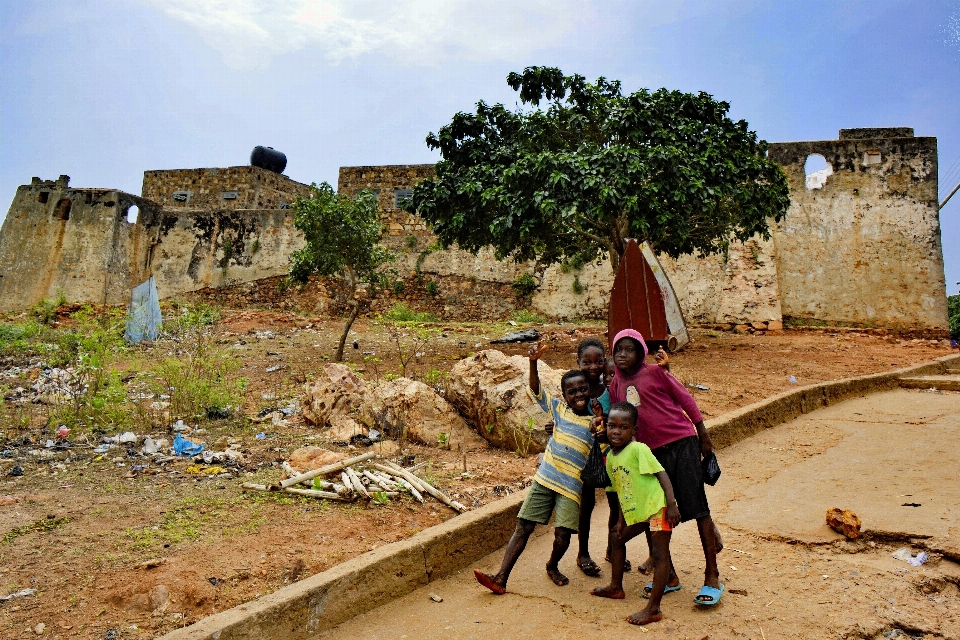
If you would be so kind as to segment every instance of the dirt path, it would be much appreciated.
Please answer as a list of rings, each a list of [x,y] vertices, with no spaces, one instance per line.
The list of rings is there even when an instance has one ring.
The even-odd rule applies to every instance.
[[[960,435],[960,393],[900,390],[849,401],[797,419],[718,452],[724,476],[709,495],[716,520],[724,533],[726,549],[720,556],[721,579],[728,589],[719,605],[709,610],[692,603],[700,583],[703,559],[694,525],[682,525],[675,534],[672,550],[684,589],[663,599],[664,620],[643,629],[628,626],[622,619],[645,605],[638,593],[648,579],[636,573],[626,575],[627,601],[610,601],[589,596],[589,589],[604,582],[602,578],[587,578],[574,567],[574,554],[569,552],[560,567],[571,579],[569,587],[554,587],[542,570],[553,535],[533,538],[515,570],[506,596],[495,596],[475,582],[470,569],[422,588],[402,599],[361,616],[319,637],[326,640],[369,639],[610,638],[619,636],[682,639],[749,638],[757,640],[788,638],[960,638],[960,575],[957,515],[960,499],[956,476],[960,455],[952,444]],[[864,538],[850,543],[824,525],[824,511],[834,506],[856,510],[864,522]],[[890,555],[902,546],[930,549],[930,561],[916,568]],[[503,555],[500,550],[477,564],[484,571],[495,571]],[[595,530],[602,530],[607,511],[599,507],[593,518]],[[592,536],[593,557],[602,558],[603,537]],[[635,562],[643,557],[641,545],[634,541],[627,552]],[[431,592],[443,598],[442,604],[429,600]]]

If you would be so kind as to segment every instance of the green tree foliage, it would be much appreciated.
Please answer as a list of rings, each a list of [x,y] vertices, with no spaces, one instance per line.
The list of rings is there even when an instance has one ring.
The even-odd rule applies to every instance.
[[[351,326],[360,312],[359,283],[368,283],[375,288],[384,283],[383,266],[393,259],[392,254],[379,244],[384,228],[380,221],[377,198],[370,191],[361,191],[354,199],[338,194],[325,182],[319,185],[311,184],[311,198],[297,198],[292,206],[296,228],[304,234],[306,246],[291,255],[290,277],[296,282],[305,283],[312,274],[343,277],[351,293],[352,309],[342,333],[335,358],[338,362],[342,360],[345,342]]]
[[[948,296],[948,303],[949,325],[951,338],[955,340],[960,340],[960,294]]]
[[[698,251],[707,254],[723,251],[732,237],[744,241],[756,234],[769,237],[767,218],[780,219],[789,207],[788,188],[782,169],[766,158],[767,145],[742,121],[734,122],[728,116],[729,105],[705,93],[691,94],[663,89],[622,95],[620,83],[602,78],[590,84],[580,75],[566,76],[557,68],[529,67],[522,74],[510,73],[507,80],[524,105],[512,112],[500,104],[477,103],[476,113],[457,113],[449,124],[425,138],[428,146],[441,152],[435,178],[422,181],[404,206],[429,221],[442,244],[474,251],[491,244],[500,258],[511,256],[518,261],[536,260],[543,265],[569,260],[587,263],[609,254],[615,269],[628,237],[647,241],[656,249],[674,257]]]

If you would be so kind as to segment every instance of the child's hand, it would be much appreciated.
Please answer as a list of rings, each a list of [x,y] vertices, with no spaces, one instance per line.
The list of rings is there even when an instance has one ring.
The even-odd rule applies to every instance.
[[[598,435],[605,432],[605,426],[602,415],[600,415],[593,418],[591,422],[591,431],[594,435]]]
[[[669,368],[670,357],[664,350],[661,345],[658,350],[654,355],[655,359],[657,365],[661,367],[665,367]]]
[[[671,504],[667,506],[666,517],[671,526],[671,527],[675,527],[679,524],[681,520],[681,516],[675,499]]]
[[[602,417],[603,413],[602,406],[598,399],[595,398],[590,401],[590,407],[595,417]]]
[[[537,344],[531,346],[528,353],[528,356],[531,361],[535,361],[539,360],[542,355],[547,350],[548,346],[539,342],[535,343]]]
[[[548,436],[552,436],[555,426],[555,422],[552,420],[545,423],[544,427],[544,431]]]

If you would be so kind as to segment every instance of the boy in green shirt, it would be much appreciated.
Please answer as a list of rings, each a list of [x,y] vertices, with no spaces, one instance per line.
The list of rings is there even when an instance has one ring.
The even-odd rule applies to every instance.
[[[637,408],[628,402],[620,402],[611,406],[606,425],[606,438],[612,448],[606,459],[607,471],[620,502],[620,519],[611,540],[612,577],[610,585],[592,590],[593,595],[617,599],[625,598],[622,581],[627,541],[649,530],[652,538],[652,557],[655,563],[654,577],[647,607],[627,618],[631,624],[644,625],[661,620],[660,602],[669,579],[671,563],[669,545],[673,526],[679,523],[681,518],[669,477],[647,446],[633,440],[637,414]]]

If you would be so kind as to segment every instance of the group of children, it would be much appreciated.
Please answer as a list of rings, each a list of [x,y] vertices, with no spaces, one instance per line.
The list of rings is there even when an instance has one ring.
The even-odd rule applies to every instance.
[[[701,461],[712,455],[712,445],[694,398],[662,367],[663,355],[658,353],[658,364],[646,363],[647,347],[640,333],[628,328],[614,337],[612,359],[607,359],[603,343],[596,338],[587,338],[578,345],[577,369],[569,371],[561,378],[561,399],[551,397],[540,385],[538,362],[546,347],[538,344],[530,349],[529,387],[543,410],[552,414],[553,428],[542,459],[518,516],[518,524],[508,544],[499,572],[492,576],[475,569],[476,580],[496,594],[505,594],[508,578],[536,525],[545,524],[555,515],[555,538],[546,569],[549,578],[560,587],[570,582],[558,569],[573,534],[578,533],[579,547],[576,564],[588,576],[598,576],[602,570],[591,558],[588,547],[591,515],[596,503],[596,489],[605,488],[610,509],[607,555],[612,567],[611,584],[590,591],[595,596],[624,599],[623,573],[632,569],[626,557],[626,542],[644,532],[647,538],[650,557],[638,570],[645,574],[653,571],[653,581],[644,587],[642,596],[650,600],[645,608],[626,619],[639,626],[663,619],[660,606],[662,595],[682,589],[671,559],[669,545],[673,526],[696,519],[706,563],[704,584],[694,600],[697,605],[711,606],[719,602],[725,588],[719,582],[717,555],[723,545],[712,521],[704,487]],[[595,445],[601,448],[610,485],[600,488],[584,482],[583,473]]]

